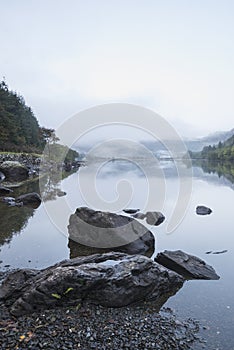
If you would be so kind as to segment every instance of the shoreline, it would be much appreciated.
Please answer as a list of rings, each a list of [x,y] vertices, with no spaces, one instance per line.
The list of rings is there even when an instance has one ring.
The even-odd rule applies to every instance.
[[[74,349],[91,350],[89,349],[108,350],[132,349],[159,350],[178,350],[191,349],[194,344],[198,342],[202,344],[202,339],[198,336],[199,328],[198,322],[190,318],[186,320],[178,320],[172,310],[168,308],[164,308],[158,313],[153,303],[140,303],[142,304],[120,308],[108,308],[92,305],[94,304],[79,304],[75,307],[58,308],[16,318],[10,315],[6,307],[1,305],[0,316],[0,328],[2,332],[0,342],[2,349],[17,349],[21,350],[32,349],[37,350],[41,349],[50,350],[60,349],[65,350]]]

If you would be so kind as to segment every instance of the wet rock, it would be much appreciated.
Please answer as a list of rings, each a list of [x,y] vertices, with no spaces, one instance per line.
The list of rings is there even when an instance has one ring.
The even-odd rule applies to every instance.
[[[4,196],[9,194],[13,192],[12,190],[6,187],[0,186],[0,196]]]
[[[37,208],[41,203],[41,198],[39,194],[35,192],[31,192],[33,193],[28,193],[20,196],[15,199],[16,203],[23,203],[23,205],[30,206],[34,208]]]
[[[81,207],[77,209],[75,213],[70,216],[68,229],[69,233],[69,238],[83,245],[98,248],[103,248],[111,250],[115,250],[128,253],[129,254],[145,254],[146,252],[154,250],[155,240],[152,232],[133,218],[108,212],[96,211],[86,207]]]
[[[199,215],[208,215],[212,213],[212,210],[209,208],[205,206],[201,205],[202,206],[197,206],[196,209],[196,213]]]
[[[0,165],[0,171],[5,175],[6,179],[6,180],[13,181],[18,181],[27,179],[29,175],[29,171],[27,167],[19,162],[17,161],[6,161],[1,164]]]
[[[167,269],[146,257],[138,255],[131,256],[126,254],[113,252],[105,254],[98,254],[87,257],[82,257],[64,261],[46,269],[40,271],[30,270],[18,270],[8,276],[4,281],[0,289],[0,299],[9,307],[12,314],[18,316],[47,308],[51,308],[59,306],[75,305],[84,301],[107,307],[120,307],[143,301],[155,301],[162,305],[169,297],[177,292],[182,286],[185,281],[183,277],[174,272]]]
[[[140,209],[124,209],[123,211],[128,214],[133,214],[137,213]]]
[[[187,279],[196,279],[213,280],[217,280],[220,278],[216,273],[214,269],[204,261],[197,257],[186,253],[180,250],[174,251],[170,251],[165,250],[165,251],[160,253],[156,256],[155,261],[167,268],[174,271],[183,276]]]
[[[153,211],[148,211],[146,214],[146,222],[150,225],[158,226],[159,225],[164,222],[165,218],[165,217],[161,212]]]

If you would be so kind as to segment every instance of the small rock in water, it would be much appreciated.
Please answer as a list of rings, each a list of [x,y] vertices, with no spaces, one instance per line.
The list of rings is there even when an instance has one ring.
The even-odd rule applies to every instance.
[[[35,192],[31,192],[33,193],[28,193],[20,196],[15,199],[16,203],[23,203],[23,205],[30,206],[34,207],[32,208],[37,208],[41,203],[41,198],[39,194]]]
[[[208,251],[204,254],[222,254],[228,252],[228,250],[223,250],[221,251],[213,251],[215,252],[211,251]]]
[[[165,250],[165,251],[158,254],[155,259],[158,263],[174,271],[188,279],[198,279],[213,280],[217,280],[220,278],[216,273],[214,269],[204,261],[195,256],[185,253],[181,250],[173,251],[169,251]]]
[[[128,214],[133,214],[137,213],[140,209],[124,209],[123,211]]]
[[[214,254],[222,254],[228,252],[228,250],[223,250],[221,251],[216,251],[212,253]]]
[[[196,209],[196,213],[199,215],[208,215],[212,213],[212,210],[209,208],[205,206],[201,205],[202,206],[197,206]]]
[[[147,224],[151,225],[158,226],[165,220],[165,216],[160,212],[154,211],[148,211],[146,214],[146,220]]]

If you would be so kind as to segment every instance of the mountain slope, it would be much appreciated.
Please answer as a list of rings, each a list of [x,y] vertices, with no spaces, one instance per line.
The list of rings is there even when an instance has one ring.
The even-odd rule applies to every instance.
[[[201,159],[206,159],[210,161],[214,161],[229,162],[233,162],[234,160],[234,130],[232,136],[227,139],[226,141],[222,142],[221,141],[217,144],[212,146],[211,145],[207,146],[204,147],[201,152],[191,152],[190,150],[190,155],[192,158]]]

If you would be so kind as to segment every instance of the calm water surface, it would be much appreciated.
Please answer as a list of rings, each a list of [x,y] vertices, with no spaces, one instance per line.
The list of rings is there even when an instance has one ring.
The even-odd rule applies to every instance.
[[[166,200],[163,208],[163,212],[167,219],[161,226],[152,228],[156,239],[156,247],[154,255],[159,251],[180,249],[204,259],[208,264],[212,265],[221,277],[219,281],[188,281],[180,291],[173,297],[169,299],[165,306],[175,309],[178,316],[183,317],[191,317],[197,319],[206,329],[200,331],[207,341],[206,349],[234,350],[234,237],[234,197],[233,184],[228,180],[215,174],[206,174],[198,167],[194,168],[193,185],[190,203],[184,219],[174,232],[167,234],[167,225],[178,195],[179,181],[172,162],[167,161],[161,164],[166,180]],[[37,209],[8,207],[0,202],[0,215],[1,219],[0,234],[0,270],[6,270],[23,267],[38,268],[44,268],[56,262],[74,255],[68,246],[68,235],[66,227],[69,219],[69,214],[62,233],[57,228],[48,215],[43,204]],[[118,197],[118,182],[124,179],[130,182],[133,190],[126,207],[144,208],[147,197],[147,181],[142,172],[132,164],[122,161],[114,161],[106,164],[100,168],[96,180],[96,188],[99,194],[106,201],[115,201]],[[81,170],[49,188],[46,202],[50,209],[58,214],[64,197],[56,197],[56,189],[59,188],[67,193],[66,199],[69,204],[71,215],[78,206],[90,206],[94,203],[86,203],[85,193],[90,188],[89,183],[92,179],[92,164],[90,164],[85,173]],[[201,203],[213,209],[213,213],[208,216],[199,216],[195,214],[195,207]],[[25,193],[34,190],[38,191],[38,183],[34,182],[26,187],[21,187],[15,190],[15,194]],[[206,254],[207,251],[228,251],[222,254]],[[157,192],[155,192],[155,206],[151,210],[157,210]],[[82,191],[78,187],[82,181]],[[193,349],[201,349],[201,345],[199,345]],[[155,178],[155,185],[159,179]]]

